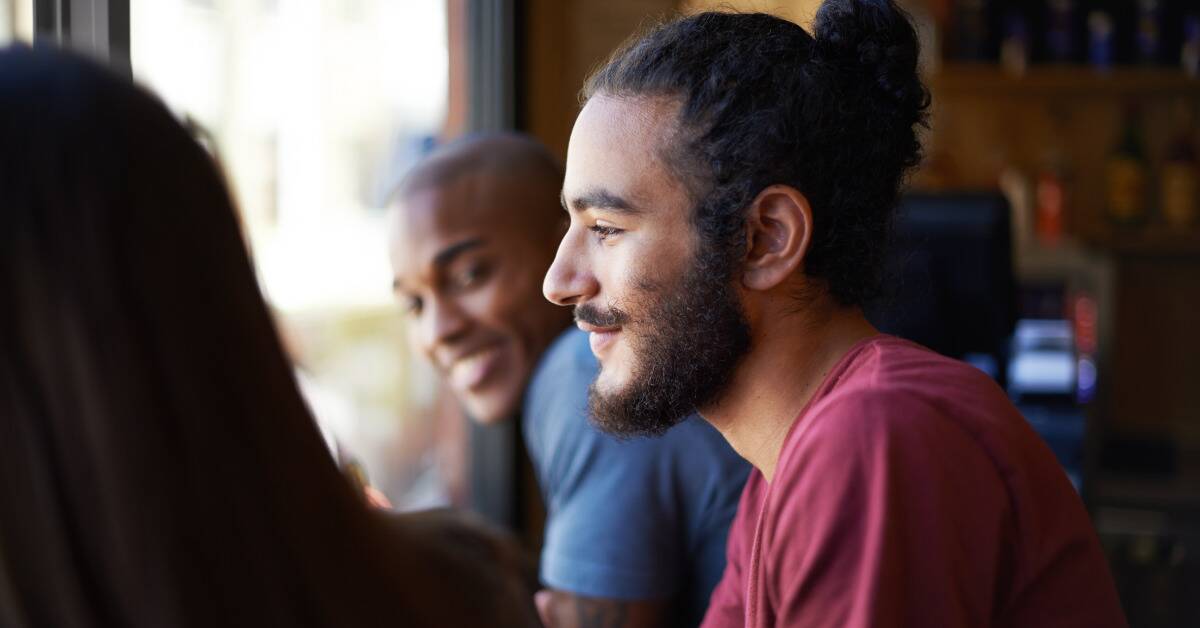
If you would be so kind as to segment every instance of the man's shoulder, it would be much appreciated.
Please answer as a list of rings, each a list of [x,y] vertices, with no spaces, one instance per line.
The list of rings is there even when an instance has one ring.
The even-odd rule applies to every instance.
[[[982,371],[904,340],[885,338],[871,344],[844,372],[839,380],[799,418],[785,446],[789,458],[804,457],[819,450],[821,458],[869,464],[886,456],[932,451],[951,446],[991,456],[1026,439],[1024,421],[1000,388]]]
[[[858,384],[869,383],[880,388],[888,387],[920,390],[925,385],[941,388],[968,384],[972,386],[991,385],[993,380],[982,371],[962,361],[945,356],[914,342],[888,335],[882,335],[864,344],[862,350],[855,356],[847,374],[843,379]]]
[[[526,417],[554,411],[546,405],[568,404],[574,407],[586,401],[587,389],[599,370],[599,364],[590,351],[586,334],[572,326],[560,334],[541,355],[533,371],[526,393]]]
[[[915,417],[948,416],[961,419],[976,414],[1001,414],[1010,419],[1016,412],[1007,396],[994,380],[981,370],[964,362],[947,357],[914,343],[892,337],[883,337],[866,346],[813,408],[813,414],[847,411],[895,420],[910,420]],[[879,423],[875,427],[889,427],[891,422]]]
[[[587,335],[573,327],[561,333],[541,355],[527,385],[522,414],[522,429],[527,446],[536,466],[549,464],[550,457],[562,458],[555,453],[564,448],[575,449],[580,439],[587,440],[590,436],[587,423],[587,403],[588,387],[598,371],[599,367],[587,344]]]
[[[548,347],[539,358],[530,381],[530,393],[535,394],[548,384],[557,387],[563,385],[565,379],[569,379],[574,383],[582,383],[585,389],[599,370],[598,362],[590,350],[587,334],[573,326],[561,333]]]

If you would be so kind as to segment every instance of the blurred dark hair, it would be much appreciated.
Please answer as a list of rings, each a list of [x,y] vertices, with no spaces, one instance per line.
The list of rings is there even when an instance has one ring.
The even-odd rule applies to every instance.
[[[212,161],[154,97],[87,61],[64,52],[13,48],[0,51],[0,286],[7,303],[0,311],[0,625],[9,626],[433,626],[512,622],[488,570],[455,560],[364,505],[335,467],[300,396],[255,281],[230,200]]]
[[[930,98],[917,73],[918,41],[907,15],[890,0],[826,0],[817,13],[813,36],[789,21],[765,14],[701,13],[665,24],[628,43],[588,80],[582,95],[585,100],[599,94],[621,97],[666,96],[681,102],[677,129],[664,142],[664,159],[693,191],[694,221],[711,254],[723,255],[729,268],[744,256],[744,211],[762,189],[774,184],[792,185],[808,198],[814,213],[814,235],[803,267],[808,275],[824,281],[831,295],[845,305],[861,305],[877,292],[891,219],[905,174],[920,161],[921,148],[916,128],[925,124]]]

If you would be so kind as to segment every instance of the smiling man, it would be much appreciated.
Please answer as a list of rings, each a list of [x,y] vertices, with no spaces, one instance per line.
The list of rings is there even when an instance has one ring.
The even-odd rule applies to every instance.
[[[434,364],[473,418],[486,424],[521,417],[523,435],[548,509],[540,576],[547,587],[538,597],[539,610],[548,627],[697,625],[724,566],[725,539],[748,468],[715,429],[697,417],[686,420],[661,439],[619,440],[594,429],[587,421],[587,391],[599,368],[584,333],[569,327],[570,313],[544,300],[540,284],[566,226],[558,203],[562,172],[544,148],[531,139],[511,134],[474,136],[440,148],[413,169],[399,191],[390,239],[396,294],[407,313],[412,343]]]
[[[919,162],[918,129],[924,121],[929,98],[917,75],[917,42],[908,18],[890,1],[825,0],[811,35],[794,24],[763,14],[699,14],[664,25],[627,45],[589,80],[570,142],[562,197],[571,221],[543,287],[548,299],[570,307],[603,366],[589,393],[595,422],[617,434],[659,435],[697,408],[753,466],[730,537],[726,570],[705,619],[708,627],[741,626],[1117,626],[1125,624],[1111,578],[1082,503],[1049,451],[994,383],[979,371],[873,329],[860,308],[876,289],[890,221],[905,174]]]

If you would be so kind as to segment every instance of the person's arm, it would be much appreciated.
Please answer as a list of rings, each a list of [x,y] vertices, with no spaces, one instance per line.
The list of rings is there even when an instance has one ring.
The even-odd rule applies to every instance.
[[[425,622],[412,620],[412,625],[445,627],[488,626],[531,628],[540,624],[532,598],[537,577],[531,559],[510,533],[490,525],[472,513],[445,509],[399,513],[373,511],[406,549],[400,554],[405,564],[396,566],[410,579],[406,588],[409,599],[397,602],[397,609],[416,612]]]
[[[670,609],[669,603],[665,600],[626,600],[586,597],[559,590],[545,589],[538,592],[535,599],[539,615],[546,628],[655,628],[667,625]]]
[[[659,484],[653,473],[637,462],[639,455],[622,459],[608,451],[595,459],[610,462],[609,470],[624,461],[625,466],[614,473],[594,464],[574,483],[578,490],[560,494],[547,519],[546,537],[541,556],[541,581],[546,588],[537,597],[543,621],[552,628],[570,628],[576,626],[661,626],[670,616],[670,605],[677,602],[680,591],[680,571],[684,566],[678,521],[665,502],[648,488]]]

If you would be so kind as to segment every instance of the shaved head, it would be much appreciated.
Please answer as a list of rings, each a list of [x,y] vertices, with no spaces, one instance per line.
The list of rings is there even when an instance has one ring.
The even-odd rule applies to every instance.
[[[401,183],[396,195],[400,202],[416,194],[431,190],[444,190],[459,183],[465,178],[471,178],[486,185],[501,185],[508,183],[551,191],[557,200],[564,172],[559,163],[541,143],[525,135],[508,132],[491,132],[466,136],[437,148],[411,169]],[[557,201],[552,208],[537,204],[523,208],[540,214],[549,209],[557,216],[560,210]]]
[[[543,350],[570,322],[569,312],[551,304],[541,296],[541,283],[567,224],[560,203],[562,169],[552,155],[536,140],[514,133],[490,133],[466,137],[436,149],[410,171],[396,191],[389,250],[394,272],[394,290],[409,318],[410,339],[441,372],[475,420],[496,422],[515,414],[531,374]]]

